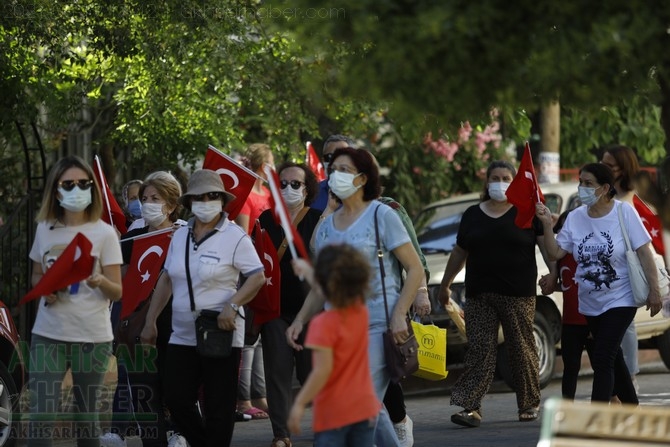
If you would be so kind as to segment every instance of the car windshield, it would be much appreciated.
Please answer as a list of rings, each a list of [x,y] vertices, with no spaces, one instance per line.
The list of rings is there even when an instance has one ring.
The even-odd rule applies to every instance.
[[[463,200],[465,201],[456,202],[445,205],[440,205],[424,209],[417,217],[415,224],[419,244],[424,254],[437,253],[435,252],[450,253],[456,243],[456,238],[460,221],[465,210],[471,206],[479,202],[478,200]]]

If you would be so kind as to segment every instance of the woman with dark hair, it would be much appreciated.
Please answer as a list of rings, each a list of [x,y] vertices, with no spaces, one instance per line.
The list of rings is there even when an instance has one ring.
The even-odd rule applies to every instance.
[[[95,258],[93,271],[88,278],[41,297],[32,333],[29,368],[30,412],[29,446],[51,446],[53,429],[56,422],[54,417],[59,407],[61,385],[67,369],[71,368],[76,413],[86,414],[84,418],[77,418],[71,433],[76,433],[78,445],[98,445],[98,400],[111,351],[113,336],[110,315],[110,302],[119,300],[122,294],[121,275],[122,256],[116,231],[100,219],[103,205],[100,189],[90,166],[79,157],[71,156],[60,159],[52,168],[47,178],[43,202],[37,217],[38,224],[33,245],[29,255],[33,263],[31,282],[35,286],[75,237],[81,232],[91,243],[91,255]]]
[[[452,389],[451,404],[465,409],[451,416],[452,423],[469,427],[479,427],[482,418],[481,403],[492,382],[496,363],[498,328],[502,324],[517,400],[519,422],[532,421],[539,417],[540,392],[539,375],[539,361],[533,329],[535,311],[537,270],[535,250],[537,244],[543,252],[541,227],[537,221],[533,227],[526,229],[519,228],[514,222],[517,214],[515,207],[507,201],[506,190],[517,172],[509,162],[500,160],[491,162],[488,168],[481,202],[468,208],[464,213],[459,226],[456,245],[450,255],[440,287],[440,301],[447,305],[451,294],[450,286],[458,272],[466,265],[466,300],[464,308],[469,348],[465,357],[465,369]],[[550,282],[556,279],[555,265],[547,262],[552,276]]]
[[[551,213],[545,205],[537,204],[536,216],[541,220],[545,230],[544,237],[549,257],[554,260],[562,259],[567,253],[572,253],[577,262],[576,275],[579,297],[579,312],[585,315],[594,340],[591,361],[594,372],[591,401],[610,402],[616,381],[618,398],[625,403],[638,404],[638,398],[620,348],[624,333],[636,314],[637,309],[633,297],[626,258],[623,231],[627,231],[631,246],[638,254],[650,287],[647,306],[653,316],[661,310],[661,300],[656,269],[650,246],[650,237],[639,216],[630,205],[615,199],[614,177],[612,171],[604,164],[593,163],[583,166],[579,174],[579,196],[583,205],[570,213],[558,235],[554,237],[551,230],[552,224]],[[625,227],[620,223],[620,213]]]
[[[194,172],[189,179],[187,191],[181,198],[182,205],[194,214],[187,225],[176,230],[169,247],[162,274],[155,288],[141,336],[142,343],[155,346],[157,335],[156,320],[172,295],[172,331],[166,351],[165,370],[165,400],[173,420],[191,447],[218,446],[229,446],[232,439],[236,410],[236,394],[241,351],[244,339],[244,317],[242,306],[253,298],[265,281],[263,267],[250,238],[239,226],[229,220],[224,208],[235,197],[226,191],[219,175],[214,171],[202,169]],[[234,331],[231,354],[224,358],[202,356],[196,348],[195,315],[203,310],[216,311],[218,328],[227,331]],[[202,385],[204,412],[197,410],[198,394]],[[246,278],[242,286],[238,288],[240,274]]]
[[[311,354],[309,350],[298,351],[289,346],[286,340],[285,333],[302,306],[309,291],[295,274],[291,265],[292,256],[286,245],[285,234],[281,226],[276,222],[273,210],[266,210],[259,217],[260,226],[267,231],[278,253],[281,276],[280,303],[280,313],[279,317],[265,323],[261,327],[268,407],[274,437],[271,447],[287,447],[291,445],[290,435],[287,422],[293,399],[293,378],[294,364],[297,379],[302,385],[309,374],[311,366]],[[285,162],[278,169],[282,196],[287,206],[290,218],[298,233],[305,241],[309,241],[321,215],[320,211],[308,207],[318,192],[318,184],[314,173],[304,164]]]
[[[329,244],[348,243],[357,248],[368,260],[372,273],[370,286],[366,302],[370,316],[369,325],[369,349],[370,367],[376,395],[381,402],[391,379],[385,363],[382,335],[387,326],[384,293],[388,301],[391,329],[397,342],[405,341],[408,336],[406,314],[413,301],[422,279],[423,269],[420,260],[398,215],[388,206],[377,202],[381,190],[378,168],[370,152],[349,148],[339,148],[334,152],[330,166],[329,186],[331,191],[342,203],[341,207],[326,217],[316,231],[314,242],[316,253]],[[305,323],[324,306],[323,297],[311,292],[286,333],[288,343],[295,349],[302,350],[302,345],[297,342]],[[383,409],[378,419],[375,434],[375,445],[399,446],[399,441],[387,412]],[[385,290],[383,290],[375,232],[376,227],[378,230],[385,273]],[[406,271],[406,278],[403,284],[401,274],[401,268]]]

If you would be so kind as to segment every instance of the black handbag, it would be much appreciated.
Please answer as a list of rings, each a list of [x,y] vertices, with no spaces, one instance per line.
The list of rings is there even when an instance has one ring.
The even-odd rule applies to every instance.
[[[234,331],[227,331],[219,328],[217,319],[220,312],[215,310],[201,310],[195,320],[196,340],[196,347],[197,351],[201,356],[211,358],[225,358],[231,355]],[[195,304],[190,273],[189,257],[191,232],[190,228],[186,238],[185,268],[188,287],[191,310],[194,314],[196,309]]]
[[[409,336],[402,344],[396,344],[390,325],[390,321],[388,305],[385,286],[385,272],[379,235],[377,214],[379,207],[378,205],[374,213],[374,217],[375,231],[377,254],[379,262],[386,317],[387,329],[382,335],[387,370],[389,371],[392,382],[397,383],[405,377],[414,373],[419,369],[418,354],[418,342],[415,337],[409,317],[406,318]]]

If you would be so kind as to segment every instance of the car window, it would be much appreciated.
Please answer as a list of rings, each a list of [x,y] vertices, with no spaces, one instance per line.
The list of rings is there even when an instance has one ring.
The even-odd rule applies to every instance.
[[[456,243],[456,238],[461,218],[465,210],[471,206],[477,204],[479,200],[468,200],[444,205],[427,208],[420,213],[415,221],[415,226],[417,233],[418,242],[424,254],[439,252],[450,253]]]

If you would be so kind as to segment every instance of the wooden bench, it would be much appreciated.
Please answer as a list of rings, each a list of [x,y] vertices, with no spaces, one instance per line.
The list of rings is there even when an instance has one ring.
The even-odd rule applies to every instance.
[[[550,397],[545,403],[542,418],[542,425],[538,447],[649,447],[670,445],[670,408],[665,407],[613,405],[585,402],[572,402]]]

